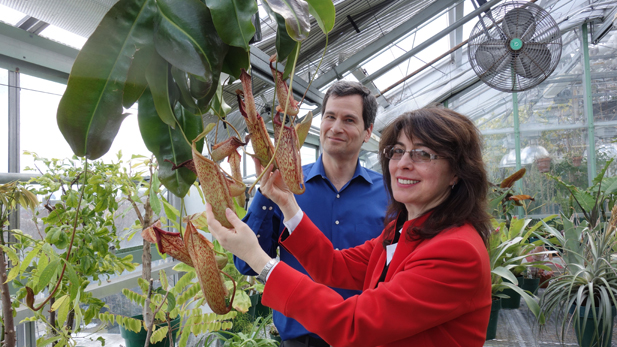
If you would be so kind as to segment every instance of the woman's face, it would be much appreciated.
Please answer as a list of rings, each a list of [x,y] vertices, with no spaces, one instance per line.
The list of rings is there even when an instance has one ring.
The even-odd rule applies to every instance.
[[[451,186],[456,183],[458,179],[451,169],[447,159],[432,159],[426,162],[413,162],[409,153],[405,153],[400,160],[389,159],[389,170],[391,177],[391,183],[393,194],[393,198],[397,201],[404,204],[408,211],[409,219],[413,219],[421,215],[426,211],[435,207],[445,200],[450,193]],[[396,147],[402,149],[407,152],[416,149],[424,150],[430,154],[436,154],[433,150],[425,146],[421,141],[417,140],[411,141],[402,131],[399,135]]]

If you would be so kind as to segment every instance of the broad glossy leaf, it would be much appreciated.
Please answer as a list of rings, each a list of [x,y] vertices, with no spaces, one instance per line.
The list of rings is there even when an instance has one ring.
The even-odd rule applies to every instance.
[[[123,107],[128,109],[140,98],[147,86],[146,74],[146,70],[154,54],[156,54],[153,45],[149,45],[138,50],[135,54],[130,67],[125,85],[123,96]]]
[[[186,72],[199,76],[208,80],[210,76],[220,74],[221,69],[228,47],[217,34],[212,20],[210,11],[206,5],[197,0],[158,0],[157,5],[159,9],[159,14],[154,37],[156,49],[168,62]]]
[[[183,129],[189,141],[195,138],[203,129],[202,117],[191,114],[178,105],[176,107],[176,112],[180,126],[173,129],[161,121],[157,114],[151,92],[147,89],[139,100],[139,110],[138,117],[141,135],[146,146],[156,157],[159,164],[158,177],[162,184],[178,197],[184,197],[193,183],[196,179],[196,175],[188,169],[182,168],[172,171],[172,164],[164,160],[167,159],[177,164],[181,163],[192,158],[191,148],[182,135],[179,128]],[[198,142],[197,147],[200,152],[203,148],[203,140]]]
[[[287,79],[290,75],[294,67],[296,59],[297,54],[298,55],[300,48],[300,42],[296,42],[296,43],[292,51],[287,58],[284,71],[283,74],[283,79]]]
[[[207,7],[211,10],[213,24],[222,40],[228,45],[242,48],[248,52],[249,48],[249,42],[255,33],[255,28],[251,20],[253,15],[259,10],[255,0],[205,0]]]
[[[193,113],[197,113],[195,102],[190,93],[187,74],[183,71],[177,68],[172,66],[171,73],[180,93],[179,100],[183,107]]]
[[[211,107],[212,111],[220,118],[224,118],[231,110],[231,108],[225,101],[223,97],[222,84],[218,84],[216,95],[212,98]]]
[[[209,92],[212,88],[213,79],[212,76],[206,80],[195,75],[190,75],[189,83],[191,96],[197,99],[201,99],[205,97]]]
[[[250,52],[245,51],[241,48],[235,47],[229,47],[228,51],[223,64],[222,71],[232,76],[237,79],[240,79],[241,69],[248,70],[250,62]]]
[[[310,30],[309,11],[307,2],[303,0],[265,0],[273,11],[280,15],[284,18],[287,31],[290,37],[296,41],[301,41],[307,38]]]
[[[262,2],[264,8],[269,14],[273,21],[277,22],[277,32],[276,41],[275,45],[277,53],[277,61],[280,62],[284,61],[290,54],[296,46],[296,42],[291,38],[286,29],[285,24],[285,19],[279,14],[275,12],[269,7],[268,2]]]
[[[309,8],[309,12],[316,20],[319,26],[325,34],[326,34],[332,30],[335,23],[335,8],[333,2],[330,0],[305,0],[308,4]]]
[[[146,76],[157,113],[162,121],[173,128],[176,126],[175,117],[172,108],[172,102],[170,98],[168,62],[156,54],[152,59],[146,72]]]
[[[77,156],[85,156],[90,159],[97,159],[108,151],[125,117],[122,106],[123,91],[132,57],[137,49],[148,44],[152,39],[153,20],[156,8],[153,0],[120,0],[109,11],[79,53],[73,65],[66,89],[58,107],[57,118],[59,129]]]

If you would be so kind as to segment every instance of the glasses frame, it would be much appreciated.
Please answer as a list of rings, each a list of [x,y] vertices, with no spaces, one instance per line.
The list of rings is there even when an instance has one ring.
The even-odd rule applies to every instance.
[[[394,160],[396,161],[401,160],[404,156],[405,154],[409,154],[411,161],[415,163],[426,163],[431,161],[432,160],[441,159],[445,159],[446,157],[435,154],[428,153],[428,152],[422,149],[413,149],[408,151],[404,151],[400,159],[394,159],[391,154],[392,150],[395,149],[395,145],[393,145],[385,148],[384,149],[384,156],[390,160]],[[411,153],[418,153],[423,152],[429,154],[429,159],[425,161],[426,160],[420,160],[418,161],[414,160],[413,154]]]

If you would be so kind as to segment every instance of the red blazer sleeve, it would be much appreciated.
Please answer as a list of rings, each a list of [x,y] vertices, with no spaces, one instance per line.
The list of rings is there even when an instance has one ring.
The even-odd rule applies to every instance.
[[[367,268],[372,253],[376,245],[382,247],[375,239],[367,241],[363,244],[350,249],[340,251],[334,250],[332,243],[313,223],[305,213],[303,219],[293,232],[283,242],[283,235],[287,233],[282,233],[279,243],[297,258],[315,282],[321,283],[331,287],[346,289],[362,290],[367,273]]]
[[[476,310],[478,306],[490,301],[490,273],[487,256],[481,255],[478,246],[461,237],[436,238],[426,242],[409,254],[396,270],[390,281],[381,283],[375,289],[369,288],[362,293],[345,300],[328,287],[317,283],[283,263],[279,263],[270,275],[264,291],[263,303],[284,314],[297,320],[310,331],[315,333],[334,346],[377,346],[405,339]],[[291,241],[286,246],[295,250],[297,245],[300,252],[294,254],[311,274],[317,274],[317,264],[321,263],[321,270],[327,273],[325,278],[332,280],[329,276],[340,275],[347,278],[360,277],[358,274],[343,276],[345,267],[352,268],[355,273],[361,271],[349,264],[355,249],[349,253],[328,251],[316,235],[309,234],[321,245],[317,246],[312,242],[291,246]],[[369,276],[379,276],[381,269],[375,267]],[[316,259],[306,258],[322,252],[327,254]],[[360,246],[360,254],[364,254],[367,244]]]

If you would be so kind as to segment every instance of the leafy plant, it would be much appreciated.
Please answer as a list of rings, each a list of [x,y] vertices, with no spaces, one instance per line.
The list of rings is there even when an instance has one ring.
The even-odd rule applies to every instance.
[[[544,228],[552,238],[542,240],[558,249],[563,260],[564,271],[555,277],[549,284],[540,303],[543,312],[549,317],[556,312],[562,316],[560,327],[557,331],[563,342],[566,330],[573,322],[579,337],[580,343],[589,317],[593,318],[594,338],[596,342],[607,338],[600,335],[613,323],[613,311],[617,304],[617,273],[616,269],[617,261],[613,255],[617,246],[617,206],[612,195],[617,187],[615,177],[604,177],[606,170],[613,160],[609,160],[604,168],[594,179],[594,184],[586,190],[582,191],[561,181],[558,177],[551,176],[569,190],[584,216],[584,220],[577,225],[574,214],[568,218],[564,213],[561,218],[564,229],[563,233],[545,223]],[[611,208],[611,218],[609,222],[606,221],[605,208]],[[568,320],[569,312],[572,317]]]
[[[224,341],[223,347],[235,347],[246,346],[265,347],[270,346],[275,347],[279,345],[277,341],[264,337],[259,336],[267,336],[266,326],[271,322],[271,315],[265,318],[259,317],[249,326],[250,330],[247,332],[227,332],[223,333],[217,332],[220,339]]]
[[[66,91],[60,102],[57,115],[59,128],[76,155],[96,159],[108,151],[124,118],[123,108],[129,108],[134,102],[139,101],[139,121],[142,138],[159,162],[158,175],[165,186],[177,196],[184,197],[196,177],[186,168],[175,169],[165,159],[177,164],[192,158],[190,144],[203,129],[200,116],[210,110],[221,117],[225,116],[222,93],[217,93],[225,79],[222,73],[237,79],[243,69],[249,69],[250,48],[249,44],[256,31],[251,19],[258,9],[256,0],[120,0],[110,9],[82,49],[73,65]],[[310,29],[309,12],[324,33],[328,33],[334,26],[334,4],[329,0],[294,0],[280,1],[266,0],[262,2],[277,24],[276,52],[279,63],[287,60],[287,68],[294,68],[300,42],[307,38]],[[203,140],[197,143],[198,152],[202,150]]]
[[[29,209],[34,210],[38,204],[38,200],[36,196],[21,183],[16,181],[0,185],[0,273],[2,312],[2,330],[4,333],[2,337],[3,346],[14,347],[16,342],[16,334],[13,313],[14,304],[9,293],[9,284],[17,275],[21,268],[16,266],[19,262],[15,247],[9,244],[5,238],[5,227],[9,228],[9,235],[15,233],[20,236],[23,235],[19,230],[12,231],[8,222],[10,214],[19,206]],[[13,264],[13,267],[7,275],[7,255]]]
[[[558,314],[561,318],[561,324],[557,326],[557,332],[563,342],[568,328],[572,322],[578,331],[584,331],[588,316],[592,317],[594,326],[594,338],[599,342],[601,331],[606,331],[613,321],[613,311],[617,304],[617,279],[616,262],[613,256],[614,251],[617,246],[617,235],[615,230],[615,216],[609,223],[601,222],[592,227],[586,220],[577,226],[571,220],[562,215],[565,229],[563,233],[545,224],[545,229],[558,241],[564,263],[564,272],[552,278],[540,302],[541,310],[549,317],[554,314]],[[613,216],[617,215],[617,209],[613,207]],[[584,312],[583,319],[579,318],[579,312]],[[597,310],[585,309],[585,307],[597,308]],[[579,339],[583,337],[580,333]]]
[[[236,316],[236,312],[232,311],[225,315],[218,315],[211,313],[204,313],[201,308],[203,304],[203,296],[199,284],[193,281],[196,277],[194,272],[189,272],[183,275],[173,287],[168,283],[166,274],[162,269],[159,273],[160,287],[153,288],[152,284],[140,278],[138,282],[142,293],[138,293],[129,289],[123,289],[122,293],[132,302],[143,307],[148,303],[156,320],[152,322],[147,322],[143,320],[110,313],[101,313],[97,316],[101,321],[112,324],[116,323],[128,330],[139,332],[142,328],[147,331],[152,331],[150,343],[156,343],[161,341],[173,331],[179,335],[179,346],[186,345],[190,332],[196,336],[207,332],[225,329],[230,329],[232,325],[226,321]],[[180,316],[181,319],[178,324],[184,327],[181,331],[176,326],[171,325],[171,321]],[[162,326],[157,329],[158,325]]]
[[[598,223],[602,221],[607,221],[607,216],[606,212],[610,210],[617,200],[617,194],[615,194],[617,187],[617,177],[605,177],[606,172],[613,161],[611,158],[606,164],[598,175],[594,178],[592,186],[582,190],[576,186],[565,182],[559,177],[550,175],[549,176],[570,192],[571,197],[589,225],[593,228]],[[565,217],[570,218],[573,213],[571,213]]]
[[[521,236],[518,236],[531,220],[523,220],[519,224],[518,219],[514,219],[513,222],[520,232],[512,233],[518,235],[510,239],[502,239],[503,235],[512,235],[506,231],[501,231],[506,228],[504,223],[493,233],[489,239],[488,250],[491,263],[492,294],[493,298],[504,298],[508,296],[501,292],[507,288],[511,289],[518,293],[525,301],[530,310],[540,321],[544,320],[538,304],[534,296],[527,293],[517,285],[518,282],[514,274],[511,270],[516,267],[521,265],[522,260],[528,255],[519,255],[520,249],[526,243],[522,241],[527,238],[539,225],[535,226]],[[541,264],[532,264],[536,266]]]
[[[130,255],[119,259],[113,251],[120,246],[114,219],[118,206],[118,197],[123,193],[121,162],[109,164],[96,161],[85,164],[85,160],[76,158],[63,160],[39,158],[35,153],[26,153],[34,156],[35,165],[45,165],[45,172],[31,182],[33,192],[42,196],[44,209],[37,209],[33,218],[41,239],[35,239],[22,233],[15,234],[16,243],[12,245],[13,257],[12,283],[17,288],[16,299],[27,299],[25,304],[33,310],[33,317],[27,319],[43,322],[49,331],[37,341],[37,346],[55,342],[67,344],[72,339],[71,334],[81,330],[82,324],[88,324],[105,304],[84,290],[91,281],[100,281],[112,275],[134,270],[135,266]],[[35,308],[35,294],[44,294],[48,298]],[[50,305],[49,316],[38,310],[48,301]],[[39,230],[39,218],[44,228]]]

